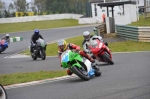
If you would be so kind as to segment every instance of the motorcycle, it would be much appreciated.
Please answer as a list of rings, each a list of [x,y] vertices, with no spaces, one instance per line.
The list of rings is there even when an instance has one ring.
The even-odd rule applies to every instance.
[[[67,68],[69,69],[75,74],[82,79],[86,81],[88,81],[91,77],[95,75],[96,76],[100,76],[101,74],[100,70],[98,69],[93,69],[91,65],[91,63],[88,59],[84,58],[81,57],[80,54],[74,51],[71,50],[68,50],[64,51],[61,55],[61,64],[63,68]]]
[[[0,41],[0,53],[4,51],[8,48],[8,42],[3,39]]]
[[[7,95],[6,91],[2,85],[0,83],[0,99],[7,99]]]
[[[45,60],[46,56],[46,54],[45,50],[46,44],[44,40],[40,38],[37,40],[36,39],[36,44],[33,48],[33,53],[31,53],[31,56],[33,60],[36,60],[38,58],[42,58],[42,60]]]
[[[90,51],[91,51],[93,55],[97,60],[102,62],[106,62],[112,65],[115,63],[112,61],[112,55],[110,49],[102,42],[97,39],[92,39],[91,37],[89,44],[88,43],[89,46],[88,47]]]

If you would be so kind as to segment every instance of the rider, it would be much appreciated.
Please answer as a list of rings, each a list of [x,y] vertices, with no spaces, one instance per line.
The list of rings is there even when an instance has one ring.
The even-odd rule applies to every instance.
[[[40,32],[38,31],[40,30],[36,29],[34,30],[34,34],[32,35],[30,43],[31,43],[30,47],[30,51],[32,54],[33,50],[33,49],[36,44],[36,40],[40,39],[39,38],[43,39],[42,35],[38,33]],[[46,45],[45,47],[45,52],[46,50]]]
[[[87,53],[91,53],[89,49],[88,51],[88,48],[86,42],[89,42],[90,38],[97,39],[102,42],[103,42],[103,40],[101,36],[92,35],[91,36],[89,31],[85,31],[84,33],[83,31],[83,35],[84,39],[82,43],[83,48],[86,54]],[[108,46],[108,43],[106,42],[103,43],[107,46]]]
[[[66,50],[68,49],[77,51],[77,53],[78,51],[80,55],[86,58],[93,63],[96,61],[88,55],[83,51],[80,50],[80,46],[75,45],[75,44],[70,43],[66,44],[68,43],[64,40],[59,40],[58,43],[58,50],[59,48],[58,52],[58,56],[60,59],[61,54]],[[68,75],[72,75],[72,73],[68,68],[67,73]],[[94,66],[96,65],[93,65],[93,68],[96,68],[98,68]]]
[[[10,39],[9,34],[6,34],[2,39],[6,40],[9,44],[10,43]]]

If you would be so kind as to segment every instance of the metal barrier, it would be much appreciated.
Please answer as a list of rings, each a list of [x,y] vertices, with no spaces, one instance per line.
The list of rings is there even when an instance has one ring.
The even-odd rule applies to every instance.
[[[139,41],[148,42],[150,42],[150,27],[137,27],[139,28],[138,33],[139,34],[138,37]]]
[[[116,35],[125,39],[137,41],[150,42],[150,27],[138,27],[132,26],[120,25],[116,25]]]

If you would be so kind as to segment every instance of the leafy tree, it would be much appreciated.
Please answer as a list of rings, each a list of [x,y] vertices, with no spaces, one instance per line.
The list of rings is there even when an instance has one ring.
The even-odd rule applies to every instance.
[[[3,17],[4,17],[5,4],[5,2],[3,2],[0,0],[0,18]]]
[[[45,12],[45,0],[34,0],[34,10],[37,10],[38,14],[43,14],[41,13]]]
[[[21,12],[26,12],[29,8],[29,3],[26,2],[26,0],[18,0],[14,1],[14,3],[16,11]]]

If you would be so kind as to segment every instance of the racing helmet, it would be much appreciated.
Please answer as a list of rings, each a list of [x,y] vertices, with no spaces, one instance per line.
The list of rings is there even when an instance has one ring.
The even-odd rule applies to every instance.
[[[38,35],[39,34],[39,30],[37,29],[35,29],[34,32],[35,35]]]
[[[66,41],[62,39],[63,40],[60,40],[56,43],[58,43],[58,47],[59,47],[61,51],[65,51],[67,48],[67,42]]]
[[[9,34],[6,34],[6,38],[9,38]]]
[[[88,31],[84,31],[86,32],[83,32],[84,39],[87,41],[90,39],[90,32]]]

